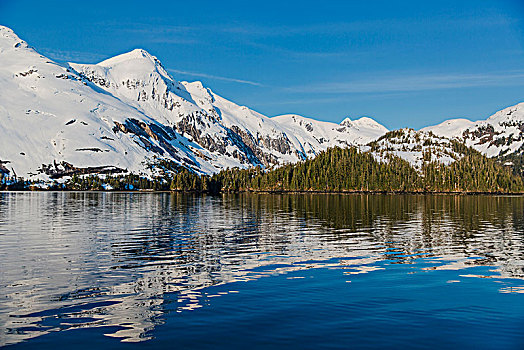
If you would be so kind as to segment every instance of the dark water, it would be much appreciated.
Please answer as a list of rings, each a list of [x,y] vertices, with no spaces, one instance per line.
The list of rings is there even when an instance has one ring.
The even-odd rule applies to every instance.
[[[0,344],[16,348],[169,348],[184,349],[213,348],[429,348],[524,349],[524,197],[360,195],[244,195],[217,197],[168,194],[90,193],[0,193]]]

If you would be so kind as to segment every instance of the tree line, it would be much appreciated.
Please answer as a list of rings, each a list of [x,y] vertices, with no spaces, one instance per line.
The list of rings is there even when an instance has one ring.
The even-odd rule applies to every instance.
[[[268,170],[257,167],[246,169],[226,169],[210,176],[197,174],[187,169],[168,163],[155,165],[162,170],[158,176],[150,178],[133,174],[121,175],[75,175],[65,182],[53,184],[48,188],[58,190],[128,190],[183,191],[203,193],[240,192],[418,192],[524,193],[523,177],[493,159],[488,158],[475,150],[454,141],[453,150],[464,157],[448,165],[437,162],[424,161],[422,167],[418,171],[405,160],[390,154],[383,155],[380,162],[371,152],[363,152],[356,148],[331,148],[322,152],[314,158]],[[9,179],[0,177],[0,189],[39,189],[38,184],[20,179]]]
[[[493,159],[488,158],[476,151],[457,142],[453,144],[454,150],[464,155],[461,159],[448,165],[437,162],[424,162],[420,173],[404,159],[391,155],[386,155],[384,160],[378,161],[370,152],[362,152],[355,148],[332,148],[320,153],[316,158],[293,164],[288,164],[266,172],[259,167],[247,169],[227,169],[211,176],[198,176],[186,170],[174,176],[170,189],[179,191],[217,192],[242,192],[246,191],[261,192],[431,192],[523,193],[524,189],[523,177],[512,173],[511,169],[503,166]]]

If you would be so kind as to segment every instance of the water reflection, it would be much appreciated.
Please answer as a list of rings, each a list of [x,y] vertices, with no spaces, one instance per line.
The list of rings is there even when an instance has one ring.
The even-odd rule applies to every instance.
[[[524,197],[466,196],[336,195],[235,195],[216,197],[174,194],[114,193],[0,193],[0,326],[0,345],[15,343],[50,332],[83,327],[117,326],[116,331],[106,335],[130,342],[148,340],[167,312],[185,312],[202,307],[202,299],[237,292],[232,290],[213,295],[205,292],[207,287],[241,281],[253,281],[265,277],[313,268],[339,268],[348,282],[357,275],[373,273],[398,264],[413,264],[412,273],[430,273],[437,270],[458,270],[460,279],[446,281],[453,284],[467,278],[491,278],[500,282],[500,293],[524,293]],[[476,275],[467,270],[476,266],[490,266],[490,275]],[[166,295],[177,294],[174,305]]]

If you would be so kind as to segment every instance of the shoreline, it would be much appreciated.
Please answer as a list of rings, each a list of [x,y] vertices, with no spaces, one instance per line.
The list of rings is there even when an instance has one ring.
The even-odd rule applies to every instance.
[[[201,195],[212,195],[216,196],[220,195],[241,194],[270,194],[274,195],[291,194],[354,194],[383,195],[443,195],[482,196],[513,196],[515,197],[524,196],[524,192],[493,192],[471,191],[377,191],[366,190],[360,191],[356,190],[352,191],[321,191],[317,190],[301,191],[292,191],[284,190],[280,191],[272,190],[257,190],[229,191],[221,191],[217,193],[211,193],[207,191],[164,190],[63,190],[29,189],[25,190],[0,190],[0,193],[31,193],[36,192],[41,193],[45,192],[54,193],[117,193],[150,194],[175,193]]]

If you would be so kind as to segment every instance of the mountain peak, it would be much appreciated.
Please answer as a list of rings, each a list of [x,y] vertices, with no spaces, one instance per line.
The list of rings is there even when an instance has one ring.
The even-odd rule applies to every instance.
[[[488,118],[487,121],[495,123],[500,122],[517,121],[524,122],[524,101],[518,104],[504,109],[497,112]]]
[[[379,123],[375,120],[369,117],[362,117],[352,122],[355,124],[361,127],[365,126],[365,127],[377,129],[386,132],[389,130],[386,127]]]
[[[9,37],[7,36],[15,37],[18,39],[19,39],[18,37],[11,28],[1,25],[0,26],[0,33],[2,36],[3,37]]]
[[[135,61],[140,61],[142,65],[145,62],[149,62],[156,65],[159,62],[157,58],[149,53],[143,49],[135,49],[126,53],[115,56],[98,63],[99,66],[103,66],[108,67],[117,65],[124,64]]]
[[[348,117],[346,117],[340,124],[341,126],[345,126],[350,125],[354,122]]]
[[[134,49],[134,50],[107,59],[93,66],[101,68],[107,72],[111,71],[111,75],[118,80],[134,78],[143,80],[148,79],[153,75],[158,74],[163,77],[166,81],[174,81],[158,59],[145,50],[143,49]],[[82,70],[81,66],[89,66],[87,65],[74,65],[81,70]]]
[[[28,47],[27,43],[18,37],[13,30],[8,27],[0,25],[0,47],[12,47],[16,48],[23,47],[25,48]]]
[[[201,81],[195,81],[191,82],[184,82],[184,85],[192,89],[207,90]]]
[[[347,116],[339,125],[349,127],[354,126],[362,128],[367,128],[379,130],[383,132],[387,132],[388,130],[387,128],[373,119],[368,117],[362,117],[358,119],[354,120],[352,120],[348,117]]]
[[[10,28],[6,26],[0,25],[0,33],[10,33],[14,34],[14,31]]]

